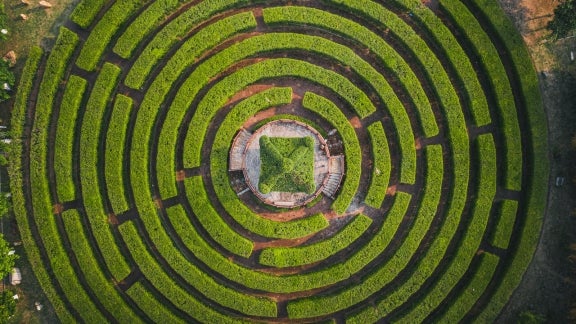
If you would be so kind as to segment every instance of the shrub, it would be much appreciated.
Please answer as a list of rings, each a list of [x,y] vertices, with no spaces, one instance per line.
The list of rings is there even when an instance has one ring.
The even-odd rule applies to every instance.
[[[193,177],[186,180],[185,184],[188,200],[196,217],[201,222],[202,226],[216,242],[227,250],[242,257],[247,258],[251,255],[253,248],[253,242],[243,237],[237,233],[227,224],[210,204],[210,200],[206,191],[201,177]]]
[[[109,280],[100,268],[97,261],[98,257],[92,250],[87,237],[84,233],[84,227],[80,219],[80,214],[75,210],[68,210],[62,213],[62,217],[70,244],[82,273],[90,288],[104,306],[119,322],[126,323],[132,323],[141,322],[133,311],[120,296],[118,291],[111,285]]]
[[[144,3],[143,0],[126,0],[116,2],[108,9],[102,18],[92,30],[85,43],[76,62],[77,66],[88,71],[93,71],[100,60],[108,44],[114,35],[131,15],[137,11]]]
[[[159,0],[154,2],[138,15],[134,21],[125,29],[123,33],[117,41],[113,49],[114,52],[123,58],[127,59],[131,56],[133,51],[144,38],[146,36],[150,34],[154,28],[158,26],[168,14],[178,7],[183,0]]]
[[[128,247],[142,272],[155,288],[159,291],[178,308],[197,320],[204,322],[216,321],[220,323],[232,322],[231,318],[198,301],[195,296],[189,293],[167,274],[165,269],[160,266],[148,252],[133,223],[125,223],[118,227]],[[244,295],[234,290],[221,285],[194,266],[180,255],[180,253],[165,254],[165,257],[182,259],[178,262],[172,264],[177,272],[188,280],[198,290],[207,297],[227,307],[239,310],[247,314],[259,316],[272,317],[276,316],[276,304],[268,299]],[[165,249],[170,246],[156,246],[160,249]]]
[[[140,282],[136,282],[126,291],[127,295],[137,304],[140,309],[144,311],[151,320],[156,323],[164,322],[169,323],[176,323],[185,324],[184,320],[176,316],[164,303],[157,300],[153,293],[149,292]]]
[[[522,38],[516,30],[513,24],[506,16],[495,0],[475,0],[469,3],[482,17],[488,23],[487,27],[500,36],[503,44],[514,65],[514,71],[517,76],[521,92],[522,101],[525,106],[524,113],[528,120],[530,127],[529,133],[523,136],[530,136],[531,147],[528,152],[528,158],[532,166],[530,173],[530,181],[522,186],[527,190],[528,201],[525,205],[525,215],[518,239],[520,244],[508,269],[504,276],[500,278],[501,282],[490,302],[478,317],[480,321],[493,321],[497,313],[509,299],[513,291],[518,285],[526,268],[531,260],[538,241],[544,211],[546,207],[546,200],[548,187],[549,163],[547,156],[547,125],[539,90],[538,79],[528,52]],[[514,159],[514,157],[507,157],[507,159]]]
[[[321,261],[341,251],[352,244],[364,234],[372,222],[371,219],[363,215],[358,215],[338,233],[331,237],[314,244],[295,247],[281,248],[268,248],[263,250],[258,261],[262,264],[277,267],[290,267],[303,265]]]
[[[22,139],[24,135],[24,131],[23,127],[26,120],[26,111],[30,94],[32,90],[35,77],[43,55],[42,49],[38,47],[33,47],[30,51],[20,79],[18,90],[12,112],[12,136],[14,139],[8,172],[9,170],[14,215],[19,228],[20,237],[21,237],[35,276],[42,287],[43,291],[50,300],[52,305],[56,311],[60,320],[64,322],[73,322],[74,318],[66,307],[62,298],[55,289],[51,281],[52,279],[42,261],[40,251],[30,228],[30,223],[28,219],[28,214],[30,207],[26,201],[24,191],[24,184],[22,176],[22,160],[23,156]]]
[[[367,128],[370,137],[373,156],[373,168],[371,180],[365,200],[366,204],[379,209],[385,197],[389,183],[390,173],[392,169],[390,153],[388,147],[388,141],[381,123],[376,123],[371,125]]]
[[[359,282],[331,294],[323,296],[316,296],[299,299],[288,303],[288,317],[294,319],[314,317],[339,311],[360,303],[396,278],[399,273],[407,266],[413,255],[420,245],[434,219],[440,201],[442,180],[444,176],[443,169],[438,167],[442,165],[442,149],[439,145],[426,147],[427,159],[426,179],[424,187],[424,195],[413,224],[407,236],[388,262],[380,263],[371,274],[364,278]],[[394,290],[385,301],[381,301],[375,306],[369,306],[350,320],[354,322],[361,322],[365,321],[372,322],[379,319],[386,314],[386,310],[394,309],[420,286],[417,284],[410,284]],[[418,265],[416,270],[410,280],[415,276],[420,280],[436,267],[448,243],[444,238],[449,236],[441,236],[432,243],[438,247],[427,250],[425,257]],[[378,309],[376,313],[372,308]],[[377,234],[373,239],[378,239]]]
[[[129,209],[124,190],[125,187],[124,174],[123,170],[125,165],[124,155],[126,136],[126,132],[129,127],[129,119],[132,111],[133,103],[131,98],[119,94],[117,95],[110,120],[106,137],[105,152],[105,174],[106,186],[113,213],[117,215]]]
[[[98,13],[105,4],[107,2],[104,0],[82,0],[75,8],[71,15],[71,20],[78,24],[80,27],[86,28],[90,25],[95,18]]]
[[[56,185],[59,201],[63,202],[75,200],[76,192],[73,180],[73,147],[76,122],[78,111],[81,105],[86,87],[86,80],[76,76],[71,76],[67,83],[67,86],[60,106],[56,136],[54,166],[56,178]]]
[[[303,102],[304,107],[313,111],[328,119],[339,132],[342,137],[344,148],[344,152],[346,159],[346,177],[342,185],[339,193],[337,199],[333,202],[332,207],[336,212],[340,214],[344,213],[350,204],[354,196],[359,185],[361,170],[361,152],[359,143],[354,130],[345,116],[336,105],[327,99],[310,92],[307,92],[304,97]]]
[[[226,9],[245,2],[246,0],[237,1],[231,0],[217,0],[213,1],[203,1],[192,7],[172,21],[158,33],[140,54],[126,78],[125,84],[134,89],[141,89],[150,72],[167,53],[172,46],[192,30],[201,22],[216,14]],[[224,39],[217,32],[209,35],[211,41],[220,39]],[[201,42],[194,45],[202,44],[209,49],[212,42],[204,43]],[[243,15],[252,15],[250,12]],[[255,27],[255,20],[253,25]]]
[[[114,277],[120,280],[129,274],[130,270],[115,241],[108,223],[108,216],[104,211],[103,198],[100,191],[101,184],[98,175],[100,137],[105,135],[101,130],[106,108],[111,97],[121,71],[117,66],[107,63],[103,67],[95,83],[90,96],[86,105],[86,109],[83,116],[80,137],[80,174],[84,207],[90,223],[92,232],[101,251],[105,262]]]
[[[441,1],[442,7],[449,12],[450,16],[460,28],[459,29],[468,39],[472,44],[475,50],[481,58],[481,62],[487,73],[491,87],[494,92],[497,101],[499,114],[499,122],[503,130],[506,153],[505,175],[504,180],[507,188],[516,190],[520,190],[520,173],[522,169],[520,165],[522,164],[521,151],[520,130],[518,124],[517,109],[508,76],[495,46],[480,24],[474,17],[464,4],[458,1]]]

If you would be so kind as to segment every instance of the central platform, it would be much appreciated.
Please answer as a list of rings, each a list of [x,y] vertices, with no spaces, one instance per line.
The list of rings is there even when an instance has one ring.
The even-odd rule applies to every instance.
[[[242,169],[246,182],[253,193],[262,201],[267,204],[282,208],[292,208],[304,205],[311,201],[320,194],[328,179],[330,155],[326,142],[320,133],[310,126],[304,123],[292,120],[281,119],[267,123],[255,131],[247,140],[242,156]],[[270,171],[277,163],[278,177],[298,177],[290,172],[298,171],[299,165],[292,165],[292,158],[294,163],[308,164],[308,162],[295,157],[298,153],[299,148],[303,151],[309,148],[313,148],[313,188],[308,188],[296,185],[292,186],[261,184],[260,182],[270,180]],[[261,142],[270,143],[270,138],[279,146],[283,141],[287,143],[296,142],[300,139],[309,144],[302,146],[296,145],[293,152],[288,152],[281,147],[277,151],[272,144],[271,149],[279,156],[263,163],[262,155],[267,156],[270,152],[270,146],[262,153]],[[283,168],[280,160],[290,164],[290,168]],[[296,141],[281,140],[292,138]],[[286,191],[273,191],[278,189]],[[239,136],[248,137],[244,134]],[[262,175],[263,169],[266,174]],[[275,184],[273,179],[270,183]],[[309,143],[311,138],[313,143]]]

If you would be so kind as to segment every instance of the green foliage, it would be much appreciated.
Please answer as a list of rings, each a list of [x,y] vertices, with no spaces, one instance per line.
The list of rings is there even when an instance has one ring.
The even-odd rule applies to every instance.
[[[206,191],[201,177],[194,177],[186,179],[185,183],[188,200],[196,217],[211,237],[219,244],[227,250],[242,257],[248,258],[252,254],[253,246],[253,242],[236,233],[222,218],[210,204],[210,200]]]
[[[463,84],[468,103],[472,112],[476,125],[480,126],[490,124],[491,120],[486,97],[470,60],[452,33],[440,18],[431,11],[419,5],[411,9],[412,0],[396,0],[414,11],[414,15],[419,21],[422,26],[429,31],[437,44],[442,47],[448,62],[451,64]],[[468,25],[466,29],[471,29]]]
[[[184,0],[160,0],[155,1],[142,12],[138,16],[124,31],[116,43],[113,50],[117,54],[125,59],[129,58],[134,50],[146,35],[147,35],[151,32],[153,28],[157,27],[169,13],[173,11]]]
[[[115,214],[119,214],[129,209],[126,199],[124,188],[125,184],[123,171],[125,164],[123,157],[126,138],[126,132],[128,128],[129,120],[133,104],[132,99],[123,95],[117,94],[106,136],[105,155],[105,171],[106,185],[108,192],[108,197],[111,204],[112,210]]]
[[[329,238],[310,245],[306,245],[294,247],[270,248],[264,249],[260,256],[259,262],[262,264],[277,267],[290,267],[299,266],[321,261],[341,251],[353,243],[364,234],[372,222],[371,219],[363,215],[358,215],[338,233]]]
[[[80,109],[87,83],[86,80],[74,75],[68,80],[60,108],[58,118],[57,127],[55,149],[55,156],[54,165],[56,181],[56,185],[59,201],[63,202],[75,200],[76,192],[72,178],[73,174],[73,145],[76,128],[76,121],[79,109]]]
[[[283,192],[304,192],[308,194],[312,194],[316,188],[314,180],[314,140],[309,136],[301,138],[287,138],[262,136],[260,139],[260,155],[261,171],[259,181],[259,190],[266,195],[272,191]]]
[[[344,154],[346,159],[345,168],[346,176],[340,190],[338,196],[332,205],[333,210],[340,214],[344,213],[350,204],[354,196],[359,185],[361,172],[361,152],[359,143],[354,130],[346,117],[338,107],[332,102],[325,98],[310,92],[307,92],[304,97],[303,102],[304,107],[319,114],[328,120],[338,131],[342,138],[344,146]]]
[[[235,5],[239,5],[246,1],[230,0],[214,0],[212,1],[203,1],[190,8],[171,22],[161,30],[139,55],[137,59],[125,80],[125,84],[134,89],[140,89],[147,79],[150,72],[157,63],[163,58],[173,45],[193,29],[199,23],[215,14]],[[186,48],[191,46],[206,50],[213,47],[231,35],[217,29],[223,27],[211,27],[222,24],[216,23],[200,30],[199,33],[204,34],[205,40],[198,40],[193,43],[190,42],[183,44],[178,53],[193,61],[194,57]],[[256,23],[251,12],[237,15],[246,18],[251,17],[249,25],[247,22],[242,25],[235,26],[231,24],[224,27],[227,30],[233,30],[238,33],[251,27],[255,27]],[[182,64],[177,64],[178,68],[183,68]],[[174,74],[173,79],[180,74]],[[142,37],[136,37],[137,40]]]
[[[446,272],[451,274],[443,276],[433,283],[425,296],[412,311],[403,316],[403,320],[409,322],[422,322],[441,303],[464,276],[479,250],[490,216],[492,203],[496,195],[496,173],[497,169],[496,158],[496,149],[491,135],[483,135],[478,138],[479,167],[477,195],[474,201],[470,224],[464,231],[454,256],[450,261]],[[426,255],[428,257],[439,259],[445,252],[446,242],[441,238],[453,236],[461,219],[457,217],[452,217],[446,221]],[[425,267],[429,272],[419,271],[409,279],[409,286],[414,280],[420,285],[425,282],[427,278],[431,276],[434,267]],[[493,277],[489,276],[486,282],[478,283],[486,286]],[[426,258],[421,262],[429,262]]]
[[[353,273],[357,272],[380,255],[391,241],[406,212],[411,196],[401,193],[396,196],[396,200],[384,224],[369,241],[366,245],[348,259],[340,263],[336,263],[319,271],[278,277],[280,276],[250,270],[233,262],[215,250],[203,240],[197,230],[190,222],[182,208],[176,207],[169,209],[169,217],[178,235],[189,250],[211,269],[232,281],[249,288],[278,293],[288,293],[318,288],[337,283],[348,278]]]
[[[491,241],[494,246],[506,249],[508,246],[513,232],[514,224],[516,220],[518,205],[518,201],[504,200],[497,205],[497,213],[498,219],[493,236]]]
[[[292,88],[272,88],[254,95],[238,103],[227,116],[220,126],[213,145],[210,159],[211,163],[211,173],[213,184],[217,197],[231,217],[243,227],[252,232],[265,237],[290,239],[302,237],[316,232],[328,226],[328,223],[322,214],[313,215],[309,217],[288,222],[277,222],[259,216],[241,202],[229,183],[227,161],[232,139],[237,130],[241,127],[245,120],[259,111],[275,106],[292,102]]]
[[[576,0],[565,0],[557,6],[554,11],[554,18],[547,24],[547,28],[552,32],[552,37],[555,39],[560,39],[566,37],[571,32],[576,30]]]
[[[4,216],[8,213],[12,206],[9,198],[6,193],[4,193],[0,192],[0,218]]]
[[[28,220],[27,203],[24,198],[22,172],[22,158],[20,155],[22,152],[22,147],[23,127],[26,120],[26,110],[33,83],[43,54],[43,51],[38,47],[32,47],[20,78],[20,82],[12,113],[12,135],[14,139],[12,152],[18,152],[10,157],[9,171],[15,218],[18,224],[21,237],[33,270],[36,277],[40,283],[45,294],[50,300],[60,319],[64,322],[73,322],[74,320],[72,316],[66,308],[61,296],[57,294],[51,283],[52,278],[48,275],[48,271],[41,262],[40,252],[36,244],[30,229],[30,224]]]
[[[521,166],[522,161],[521,154],[521,143],[520,139],[521,135],[518,123],[516,105],[508,77],[505,69],[498,53],[494,45],[482,27],[462,2],[458,1],[446,1],[442,0],[441,4],[455,21],[459,28],[472,44],[481,59],[481,62],[487,72],[490,84],[496,96],[499,112],[499,121],[504,134],[504,139],[506,151],[505,178],[507,188],[515,190],[520,190],[521,186],[520,180]]]
[[[333,294],[299,299],[288,303],[288,313],[290,318],[306,318],[324,315],[339,311],[362,302],[371,295],[382,289],[387,284],[396,278],[402,269],[405,269],[408,263],[420,245],[436,214],[441,195],[441,183],[444,176],[442,165],[442,148],[438,146],[428,146],[426,149],[427,159],[426,180],[424,190],[424,195],[413,224],[406,238],[388,262],[382,263],[360,282],[355,283]],[[398,306],[419,287],[418,283],[412,283],[395,290],[383,301],[374,306],[364,304],[364,311],[352,318],[350,322],[373,322],[381,318],[388,311]],[[437,253],[420,262],[413,276],[419,280],[436,267],[442,256]],[[443,251],[448,243],[445,239],[435,240],[440,243],[438,250]],[[383,229],[388,235],[396,233],[396,227]],[[379,248],[368,246],[361,251],[371,248],[370,253],[377,252]],[[391,239],[382,239],[376,234],[373,239],[389,242]],[[403,195],[396,198],[401,198],[403,203],[406,199]],[[383,227],[388,226],[384,222]]]
[[[471,309],[487,288],[495,273],[499,260],[497,256],[485,253],[480,256],[480,263],[468,285],[451,303],[448,309],[441,317],[438,322],[445,323],[455,323],[460,322],[466,314],[462,310]]]
[[[207,50],[217,45],[220,41],[256,24],[252,12],[244,12],[219,21],[200,31],[183,44],[178,52],[168,61],[166,65],[154,80],[139,109],[134,136],[137,140],[132,152],[140,157],[132,160],[137,162],[133,168],[145,170],[144,164],[148,163],[148,145],[154,120],[159,107],[172,87],[172,85],[185,68],[191,64]],[[172,103],[161,129],[158,148],[157,163],[158,185],[161,196],[165,198],[177,195],[175,184],[175,150],[179,127],[190,105],[181,105],[181,98],[177,97]],[[196,84],[199,80],[191,80],[195,83],[193,87],[183,86],[178,95],[184,94],[185,100],[191,100],[196,94],[195,90]],[[201,83],[207,82],[202,77]],[[131,71],[138,68],[134,66]],[[136,73],[137,78],[141,75]]]
[[[155,288],[176,306],[197,320],[203,322],[232,323],[238,321],[219,312],[199,301],[176,283],[149,253],[136,228],[133,223],[124,223],[119,228],[123,238],[142,272]],[[232,289],[220,285],[205,273],[200,271],[180,254],[171,250],[170,254],[164,254],[164,256],[172,259],[180,257],[181,261],[172,264],[181,275],[186,276],[190,284],[191,284],[208,298],[212,298],[228,307],[242,311],[248,314],[272,317],[276,315],[276,304],[268,299],[249,296],[241,294]],[[170,246],[156,246],[160,249],[165,249]]]
[[[5,290],[0,293],[0,323],[8,323],[10,318],[13,316],[16,310],[16,300],[12,297],[14,297],[14,293],[10,290]]]
[[[520,244],[500,285],[487,306],[478,317],[478,321],[493,322],[498,313],[509,299],[512,293],[519,283],[526,268],[532,259],[534,251],[537,245],[547,198],[549,169],[549,161],[547,157],[547,123],[542,104],[538,79],[529,54],[522,38],[515,28],[514,24],[507,18],[496,0],[474,0],[470,3],[491,23],[488,27],[492,28],[501,38],[508,54],[512,60],[519,83],[521,91],[522,100],[525,105],[524,112],[528,119],[530,127],[530,132],[522,136],[530,136],[531,147],[528,153],[528,157],[532,164],[530,179],[528,183],[522,185],[527,191],[528,202],[524,205],[526,209],[524,224],[519,236]],[[507,159],[522,158],[507,155]]]
[[[392,169],[390,153],[388,147],[388,141],[382,125],[381,123],[374,123],[367,128],[371,142],[371,146],[373,155],[373,167],[370,184],[368,188],[368,192],[365,199],[365,203],[375,208],[380,208],[387,192],[391,170]]]
[[[71,15],[71,20],[73,21],[83,28],[86,28],[90,25],[106,2],[106,0],[82,0],[75,8]]]
[[[10,69],[9,62],[5,61],[4,59],[0,59],[0,102],[9,99],[11,96],[11,90],[15,84],[15,77],[13,73]]]
[[[0,233],[0,278],[6,277],[11,271],[14,266],[15,262],[19,257],[18,255],[14,254],[9,255],[9,253],[12,249],[9,244],[4,238],[3,234]]]
[[[84,206],[90,225],[98,246],[101,250],[106,264],[114,277],[120,280],[130,273],[130,269],[114,240],[108,220],[108,215],[104,212],[103,201],[100,191],[101,184],[98,175],[99,150],[100,136],[104,134],[101,130],[106,108],[109,102],[121,71],[119,67],[106,62],[99,74],[87,103],[82,122],[80,137],[80,174]]]
[[[141,310],[145,312],[154,323],[159,323],[163,322],[184,324],[186,322],[179,318],[168,308],[166,304],[156,299],[154,295],[145,288],[140,282],[136,282],[126,291],[127,295],[136,303]]]
[[[62,213],[62,217],[71,247],[81,270],[88,284],[92,290],[98,297],[103,306],[120,322],[125,323],[140,323],[142,322],[134,312],[132,308],[122,299],[118,291],[110,284],[109,280],[98,265],[98,258],[91,248],[87,237],[84,232],[84,226],[81,221],[80,214],[75,210],[68,210]]]
[[[143,0],[125,0],[115,2],[106,12],[102,18],[92,30],[85,43],[76,62],[77,66],[85,70],[90,71],[94,70],[108,44],[114,35],[131,15],[147,2]]]

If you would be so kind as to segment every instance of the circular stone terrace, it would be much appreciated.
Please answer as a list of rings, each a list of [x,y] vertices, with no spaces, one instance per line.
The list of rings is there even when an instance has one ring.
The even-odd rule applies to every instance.
[[[235,138],[230,155],[230,170],[241,168],[248,186],[253,193],[264,203],[282,208],[294,208],[307,204],[319,195],[322,191],[332,196],[339,186],[343,172],[343,156],[331,157],[326,141],[319,132],[307,124],[297,121],[285,119],[281,119],[267,123],[252,133],[242,129]],[[315,189],[308,193],[301,191],[275,191],[274,189],[267,193],[263,193],[260,187],[262,176],[261,137],[276,138],[304,138],[309,137],[313,139],[313,174]],[[305,164],[305,160],[299,162]]]

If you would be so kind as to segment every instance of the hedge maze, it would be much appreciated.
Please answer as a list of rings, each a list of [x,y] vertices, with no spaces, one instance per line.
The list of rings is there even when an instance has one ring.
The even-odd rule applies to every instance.
[[[545,123],[535,72],[522,40],[494,0],[440,0],[436,9],[414,0],[314,0],[106,1],[82,0],[71,14],[50,51],[33,48],[22,76],[12,118],[16,157],[10,162],[15,215],[33,270],[62,322],[208,322],[423,322],[494,321],[519,283],[538,242],[542,216],[546,203],[548,170]],[[229,167],[233,139],[241,132],[252,133],[263,125],[276,119],[291,119],[311,126],[325,138],[331,155],[342,157],[343,172],[332,174],[332,190],[293,210],[263,204],[248,187],[242,173]],[[300,173],[310,182],[311,137],[303,147],[297,140],[263,140],[273,166],[266,171],[273,184],[275,168]],[[279,188],[301,190],[285,178]],[[291,155],[291,146],[304,148]]]

